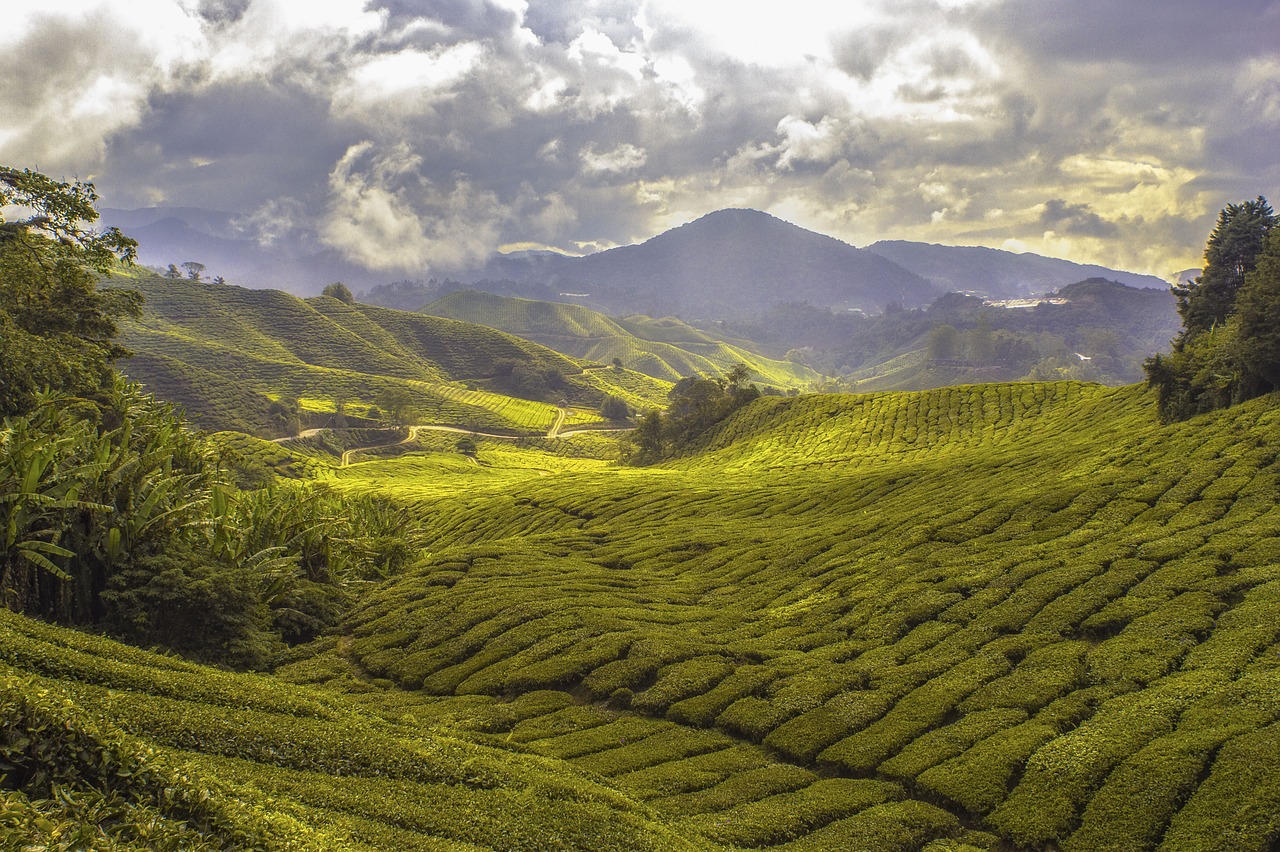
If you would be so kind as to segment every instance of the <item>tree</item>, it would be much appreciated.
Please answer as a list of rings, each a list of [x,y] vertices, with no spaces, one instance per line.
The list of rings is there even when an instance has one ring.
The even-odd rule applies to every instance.
[[[110,362],[129,353],[116,343],[118,318],[138,315],[141,296],[136,291],[98,287],[98,280],[122,263],[132,263],[137,244],[113,228],[100,233],[88,227],[99,217],[92,204],[98,199],[91,184],[58,182],[39,173],[0,167],[0,210],[10,205],[29,213],[7,221],[0,212],[0,416],[30,411],[37,389],[52,386],[84,398],[103,402],[114,379]]]
[[[212,282],[216,285],[224,285],[228,282],[221,276],[215,276]]]
[[[165,278],[172,280],[180,280],[182,276],[181,273],[176,265],[171,263],[168,267],[165,273]]]
[[[995,353],[995,343],[990,318],[984,313],[978,320],[974,328],[965,334],[965,346],[968,357],[975,365],[989,365],[994,361]]]
[[[747,381],[752,371],[744,363],[737,363],[723,377],[711,378],[700,376],[685,377],[675,384],[667,396],[670,402],[665,416],[656,411],[647,412],[638,426],[624,442],[624,457],[635,464],[646,464],[677,455],[690,449],[714,427],[738,409],[760,397],[759,389]]]
[[[625,420],[630,414],[630,409],[624,400],[614,395],[608,395],[604,401],[601,410],[602,415],[607,419],[616,421]]]
[[[1236,398],[1247,399],[1280,389],[1280,228],[1273,228],[1254,269],[1247,274],[1236,301],[1234,354],[1241,373]]]
[[[1192,283],[1173,287],[1184,326],[1173,342],[1173,352],[1167,356],[1158,355],[1144,362],[1148,385],[1156,389],[1160,417],[1166,421],[1180,419],[1242,401],[1275,388],[1277,339],[1276,275],[1280,274],[1273,237],[1277,230],[1277,218],[1263,196],[1254,200],[1226,206],[1206,244],[1204,272]]]
[[[612,364],[615,370],[619,370],[623,369],[624,364],[622,359],[619,357],[614,357],[612,360]]]
[[[187,271],[187,277],[193,281],[199,281],[203,272],[206,268],[204,264],[193,261],[187,261],[180,265]]]
[[[392,425],[397,426],[405,425],[408,421],[414,401],[412,395],[402,388],[394,387],[386,390],[379,394],[376,401],[378,406]]]
[[[961,349],[961,338],[957,329],[949,324],[936,324],[929,332],[926,343],[927,354],[930,360],[951,360],[957,357]]]
[[[1224,323],[1234,311],[1237,294],[1249,272],[1253,271],[1268,235],[1278,220],[1264,197],[1260,196],[1254,200],[1229,205],[1221,211],[1215,227],[1208,240],[1204,254],[1205,264],[1202,274],[1193,281],[1173,288],[1184,328],[1174,345],[1179,348],[1195,336]]]
[[[347,286],[341,282],[333,282],[325,287],[321,294],[336,299],[347,304],[353,304],[355,301],[353,294]]]

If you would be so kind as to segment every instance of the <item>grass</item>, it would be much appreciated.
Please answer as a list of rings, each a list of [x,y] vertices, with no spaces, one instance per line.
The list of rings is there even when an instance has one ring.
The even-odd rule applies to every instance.
[[[1095,849],[1102,840],[1137,850],[1228,831],[1245,849],[1266,849],[1278,836],[1269,820],[1273,788],[1257,782],[1233,797],[1225,792],[1265,743],[1280,707],[1242,698],[1276,688],[1280,631],[1264,613],[1280,584],[1276,401],[1267,399],[1186,424],[1161,427],[1141,390],[1065,383],[970,386],[923,392],[763,399],[735,415],[690,459],[652,470],[565,469],[497,489],[435,490],[423,525],[436,545],[417,569],[369,595],[349,621],[350,659],[370,675],[449,701],[553,691],[598,702],[620,720],[525,742],[612,779],[636,779],[653,808],[719,839],[833,849],[860,839],[876,848],[914,848],[929,840]],[[723,816],[777,797],[802,797],[819,779],[890,785],[893,794],[850,814],[824,803],[790,835],[733,834]],[[697,763],[759,743],[773,766]],[[636,718],[698,736],[649,732]]]

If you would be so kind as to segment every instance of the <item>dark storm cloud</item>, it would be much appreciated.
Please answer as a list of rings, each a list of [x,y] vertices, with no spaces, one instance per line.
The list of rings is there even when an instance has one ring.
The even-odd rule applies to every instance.
[[[112,170],[98,182],[100,190],[122,200],[118,203],[141,203],[147,194],[184,198],[189,205],[248,212],[270,197],[290,196],[316,204],[323,202],[329,170],[353,141],[353,130],[333,121],[327,100],[300,87],[257,81],[215,83],[193,92],[160,93],[151,98],[144,120],[137,126],[112,137],[107,147]],[[246,210],[246,196],[259,200]]]
[[[533,241],[565,248],[633,241],[721,206],[755,206],[856,242],[892,235],[941,242],[966,238],[1148,269],[1187,266],[1220,205],[1280,186],[1274,141],[1280,128],[1280,3],[1259,3],[1144,2],[1121,4],[986,0],[876,0],[839,6],[800,0],[766,14],[720,0],[605,0],[526,4],[517,0],[333,0],[305,8],[286,0],[145,0],[104,0],[96,13],[28,11],[0,40],[0,73],[23,84],[0,88],[0,156],[95,175],[115,206],[161,202],[239,210],[249,222],[311,217],[310,226],[355,258],[377,258],[376,238],[399,243],[383,254],[417,265],[447,254],[461,260],[504,243]],[[76,103],[66,94],[105,74],[101,92]]]
[[[1040,219],[1040,224],[1044,229],[1057,231],[1062,233],[1104,238],[1115,236],[1118,232],[1117,225],[1106,221],[1083,204],[1070,204],[1060,199],[1052,199],[1045,203]]]
[[[1148,68],[1204,68],[1234,65],[1243,57],[1276,52],[1280,47],[1280,4],[1272,0],[1217,0],[1211,4],[1198,0],[1136,0],[1117,3],[1112,0],[1075,0],[1069,4],[1056,0],[1021,0],[1008,4],[994,4],[973,15],[963,14],[986,34],[1000,38],[1042,61],[1121,63]]]

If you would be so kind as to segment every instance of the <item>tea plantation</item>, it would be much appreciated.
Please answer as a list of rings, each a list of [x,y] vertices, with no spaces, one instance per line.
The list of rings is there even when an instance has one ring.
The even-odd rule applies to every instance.
[[[751,342],[720,338],[673,317],[656,319],[641,315],[613,319],[583,306],[496,295],[478,291],[457,291],[422,307],[423,313],[481,324],[530,340],[568,355],[607,365],[616,358],[635,371],[673,383],[685,376],[726,373],[735,363],[746,363],[760,381],[782,387],[804,388],[821,379],[820,374],[800,364],[763,356]]]
[[[125,373],[161,398],[182,405],[193,422],[206,429],[274,434],[267,407],[281,397],[298,398],[313,425],[323,425],[341,401],[349,414],[365,415],[383,394],[393,390],[407,395],[415,423],[440,423],[513,433],[545,433],[557,419],[556,402],[597,410],[610,394],[637,410],[663,403],[670,384],[630,370],[583,370],[588,365],[529,341],[470,323],[318,297],[306,301],[281,292],[167,279],[141,272],[128,283],[145,297],[142,317],[123,323],[124,340],[135,356],[122,364]]]
[[[737,411],[687,456],[654,468],[620,468],[607,437],[478,442],[471,461],[436,434],[402,457],[362,461],[326,472],[334,488],[397,495],[418,517],[427,548],[411,569],[365,591],[338,630],[291,651],[271,675],[223,673],[9,615],[0,615],[0,773],[40,778],[34,798],[4,788],[0,828],[58,841],[70,831],[99,832],[120,848],[996,850],[1270,850],[1280,841],[1280,406],[1274,395],[1181,423],[1160,425],[1148,391],[1071,383],[972,385],[923,392],[762,398]]]

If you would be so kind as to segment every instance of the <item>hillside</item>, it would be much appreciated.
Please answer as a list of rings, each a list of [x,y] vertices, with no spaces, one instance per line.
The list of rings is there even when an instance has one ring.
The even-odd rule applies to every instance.
[[[923,309],[886,312],[878,316],[860,316],[797,304],[779,305],[753,322],[724,324],[727,333],[754,341],[765,351],[786,351],[788,360],[801,361],[860,390],[917,390],[956,384],[1025,379],[1076,379],[1120,385],[1143,379],[1142,361],[1164,351],[1181,326],[1174,297],[1168,289],[1137,288],[1095,277],[1064,286],[1036,304],[1020,307],[1005,307],[974,296],[948,292]]]
[[[690,457],[655,469],[619,469],[556,446],[479,441],[478,464],[437,452],[356,464],[335,473],[337,488],[397,495],[415,508],[427,551],[413,568],[368,591],[336,632],[290,654],[272,677],[222,674],[4,615],[3,659],[15,667],[8,694],[48,696],[19,712],[107,741],[155,749],[147,761],[181,773],[225,831],[264,831],[305,848],[466,848],[553,849],[1004,850],[1012,848],[1269,850],[1280,837],[1280,622],[1280,510],[1277,506],[1280,402],[1274,395],[1172,427],[1157,423],[1148,391],[1064,382],[965,386],[925,392],[763,398],[736,413]],[[165,820],[188,820],[186,792],[158,807]],[[40,805],[69,820],[64,806]]]
[[[794,363],[769,358],[754,350],[748,342],[719,339],[672,317],[658,319],[642,316],[611,318],[583,306],[500,296],[478,291],[456,291],[421,308],[423,313],[485,325],[539,343],[559,352],[591,362],[608,365],[617,357],[628,368],[671,383],[685,376],[722,374],[736,363],[746,363],[758,380],[781,388],[802,387],[821,378],[815,371]]]
[[[302,300],[279,291],[243,289],[142,275],[130,283],[145,296],[143,317],[123,325],[126,344],[137,354],[123,365],[126,373],[166,399],[183,405],[196,423],[206,428],[270,433],[274,427],[266,413],[271,400],[293,396],[319,421],[342,400],[352,414],[363,414],[386,391],[399,388],[410,396],[417,420],[513,431],[545,432],[556,418],[556,401],[597,409],[606,394],[616,394],[636,407],[662,400],[666,385],[630,371],[586,375],[580,363],[544,347],[483,326],[366,305],[349,305],[326,296]]]
[[[615,315],[641,313],[653,316],[676,315],[686,319],[738,318],[752,316],[779,302],[805,301],[815,305],[878,312],[891,303],[909,306],[927,304],[943,290],[880,256],[754,210],[721,210],[637,244],[579,257],[507,258],[484,274],[531,283],[556,283],[564,290],[583,295],[576,298]]]
[[[890,260],[947,291],[969,292],[995,299],[1019,298],[1047,294],[1071,283],[1090,278],[1101,278],[1140,288],[1167,289],[1170,283],[1154,276],[1132,273],[1029,253],[1018,253],[976,246],[948,246],[898,240],[880,240],[865,248]]]
[[[975,846],[1147,849],[1266,849],[1280,834],[1277,747],[1280,627],[1268,614],[1277,605],[1280,516],[1276,501],[1278,400],[1270,398],[1174,427],[1156,424],[1149,395],[1132,388],[1058,383],[970,386],[926,392],[759,400],[733,417],[697,457],[664,468],[615,474],[600,469],[476,491],[457,501],[435,485],[425,529],[437,544],[430,560],[371,595],[349,620],[350,647],[281,673],[356,688],[348,667],[390,680],[465,725],[606,776],[620,791],[643,799],[674,823],[742,847],[916,849],[932,838],[962,838]],[[545,695],[545,689],[572,699],[537,715],[511,710],[510,695]]]

